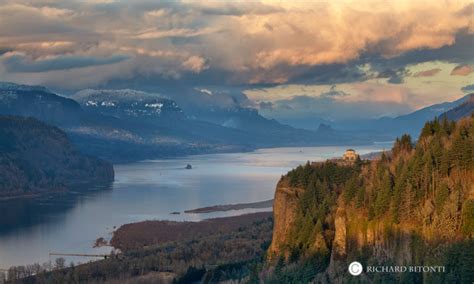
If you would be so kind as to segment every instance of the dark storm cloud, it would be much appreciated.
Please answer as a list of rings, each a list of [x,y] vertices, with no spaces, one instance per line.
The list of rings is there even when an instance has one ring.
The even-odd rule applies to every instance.
[[[12,52],[13,50],[12,48],[6,47],[0,47],[0,57],[4,54],[8,52]]]
[[[262,4],[264,3],[252,2],[225,2],[223,1],[222,5],[217,7],[209,5],[210,6],[202,5],[204,6],[197,5],[193,8],[207,15],[224,15],[233,16],[256,15],[263,15],[281,12],[286,11],[283,9],[278,7]]]
[[[386,82],[393,84],[400,84],[404,82],[404,77],[408,74],[407,70],[403,67],[404,68],[395,69],[387,68],[382,71],[378,72],[377,77],[378,78],[386,78],[389,80]]]
[[[289,74],[289,78],[288,83],[309,84],[334,84],[355,82],[362,81],[369,79],[369,74],[359,68],[361,62],[356,61],[345,64],[327,64],[315,66],[292,66],[284,65],[280,66],[280,73],[285,73]]]
[[[470,84],[472,85],[467,85],[461,88],[462,91],[467,93],[469,92],[473,92],[474,90],[474,84]]]
[[[259,108],[260,109],[265,110],[269,110],[273,109],[273,103],[271,102],[267,102],[263,101],[258,104]]]
[[[339,90],[336,89],[336,85],[332,85],[330,88],[330,90],[326,92],[322,92],[320,95],[320,97],[341,97],[348,96],[349,94],[343,91]]]
[[[117,63],[127,59],[129,56],[117,55],[106,58],[85,57],[75,56],[61,56],[51,59],[36,60],[31,60],[23,56],[15,55],[6,58],[3,63],[8,71],[13,72],[45,72],[55,70],[61,70],[78,68],[103,65]]]
[[[399,69],[411,64],[415,64],[432,61],[445,61],[455,63],[463,63],[465,64],[474,63],[474,49],[472,48],[474,45],[474,34],[469,33],[466,29],[456,33],[455,39],[453,44],[433,49],[422,49],[410,51],[391,58],[385,58],[376,53],[370,52],[363,55],[360,60],[362,62],[369,62],[380,69],[386,68]]]

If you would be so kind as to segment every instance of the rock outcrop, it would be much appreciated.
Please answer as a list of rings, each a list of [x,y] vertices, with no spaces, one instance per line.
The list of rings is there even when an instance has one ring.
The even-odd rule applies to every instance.
[[[296,219],[298,203],[298,193],[302,191],[302,189],[291,187],[286,179],[283,179],[278,182],[273,205],[274,219],[279,221],[274,223],[274,226],[271,245],[269,249],[270,257],[277,256],[283,254],[286,258],[289,256],[289,252],[285,249],[284,245],[291,237],[291,230]]]

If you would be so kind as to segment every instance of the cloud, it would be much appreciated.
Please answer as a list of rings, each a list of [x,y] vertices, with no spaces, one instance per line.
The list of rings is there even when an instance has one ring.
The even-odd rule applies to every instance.
[[[407,74],[407,70],[405,70],[405,68],[394,69],[388,68],[378,73],[376,78],[388,78],[388,82],[392,84],[399,84],[403,83],[404,79],[404,76],[408,75]]]
[[[453,99],[469,89],[473,73],[466,76],[449,76],[455,65],[474,66],[474,33],[470,1],[437,1],[433,2],[411,1],[325,1],[214,1],[208,2],[184,1],[110,1],[8,0],[0,3],[0,78],[21,83],[45,85],[57,91],[70,92],[85,88],[131,88],[160,92],[169,95],[188,111],[196,108],[205,110],[241,106],[257,108],[267,116],[283,120],[297,118],[310,120],[316,116],[336,120],[402,114],[429,104]]]
[[[127,57],[129,56],[117,55],[106,58],[85,57],[75,56],[60,56],[52,58],[33,60],[21,55],[14,55],[5,58],[2,62],[8,71],[13,72],[46,72],[54,70],[63,70],[110,64],[118,63],[129,58]]]
[[[320,95],[320,97],[341,97],[348,96],[349,94],[343,91],[339,90],[336,89],[336,85],[332,85],[329,91],[323,92]]]
[[[474,84],[470,84],[472,85],[467,85],[461,88],[462,91],[466,93],[473,92],[474,90]]]
[[[439,68],[433,68],[435,69],[431,69],[417,72],[412,76],[415,77],[430,77],[435,75],[439,73],[442,70]]]
[[[337,100],[331,97],[321,96],[323,97],[315,97],[304,95],[299,95],[289,99],[279,100],[272,102],[265,102],[264,107],[260,107],[260,111],[266,116],[280,120],[284,122],[299,120],[313,121],[317,118],[323,118],[327,120],[338,121],[350,119],[375,118],[388,115],[397,115],[403,113],[411,112],[411,109],[406,103],[380,100],[381,101],[351,101]],[[271,108],[266,106],[271,103]]]
[[[273,108],[273,103],[271,102],[260,102],[258,105],[259,109],[264,110],[272,110]]]
[[[277,6],[256,1],[251,2],[241,1],[212,1],[199,3],[194,1],[187,1],[193,9],[200,11],[203,15],[220,16],[235,16],[258,15],[265,15],[284,12],[286,11],[282,8]]]
[[[201,57],[197,56],[192,56],[190,57],[184,61],[182,65],[187,69],[193,72],[198,73],[208,68],[209,68],[205,59]]]
[[[18,52],[33,62],[59,57],[109,59],[118,54],[130,57],[119,69],[126,68],[131,80],[141,80],[143,75],[151,81],[166,80],[179,84],[202,81],[217,84],[243,85],[248,84],[319,83],[329,84],[365,80],[369,77],[357,67],[367,63],[380,64],[377,70],[392,69],[395,73],[387,77],[389,83],[402,84],[406,75],[402,72],[404,65],[422,60],[433,60],[441,58],[460,61],[472,57],[472,50],[468,49],[474,33],[470,1],[435,2],[411,1],[359,1],[356,6],[352,1],[319,2],[243,1],[215,1],[211,2],[181,1],[177,2],[137,0],[132,3],[127,1],[19,1],[10,0],[0,3],[0,46],[7,46],[10,52]],[[16,69],[8,65],[7,72],[26,70],[26,66]],[[101,76],[110,83],[110,76],[123,77],[113,73]],[[63,80],[62,85],[66,89],[72,80]],[[56,81],[44,74],[45,81]]]
[[[466,76],[474,72],[474,67],[469,65],[460,65],[458,66],[457,66],[452,70],[451,75],[462,76]]]
[[[0,56],[5,55],[3,54],[9,53],[15,51],[11,48],[7,47],[0,47]]]

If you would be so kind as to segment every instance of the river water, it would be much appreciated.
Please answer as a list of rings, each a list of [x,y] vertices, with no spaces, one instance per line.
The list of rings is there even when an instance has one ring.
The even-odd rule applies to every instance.
[[[252,152],[240,153],[197,155],[173,159],[153,160],[120,165],[115,165],[115,182],[107,184],[84,185],[67,193],[44,195],[40,197],[5,201],[0,201],[0,270],[12,266],[53,261],[55,257],[50,257],[49,252],[101,254],[110,252],[110,247],[93,248],[94,241],[99,237],[110,238],[114,229],[123,224],[146,220],[185,220],[196,221],[213,217],[229,216],[260,211],[268,211],[272,209],[249,209],[201,214],[184,214],[184,210],[220,204],[245,203],[272,199],[276,184],[282,174],[308,160],[319,161],[342,155],[346,147],[310,147],[262,149]],[[389,148],[390,144],[380,143],[375,145],[350,147],[362,154]],[[84,262],[94,259],[80,258],[68,258],[67,261]],[[185,169],[186,164],[191,164],[193,169],[189,170]],[[182,212],[178,215],[170,214],[175,211]]]

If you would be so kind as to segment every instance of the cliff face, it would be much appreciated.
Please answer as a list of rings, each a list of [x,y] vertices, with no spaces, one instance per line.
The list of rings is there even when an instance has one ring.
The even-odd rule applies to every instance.
[[[80,182],[103,181],[112,181],[114,177],[113,166],[107,162],[91,157],[82,155],[70,142],[65,133],[59,129],[45,124],[35,119],[10,116],[0,116],[0,197],[7,197],[32,194],[44,191],[59,190],[66,189],[68,185]]]
[[[269,249],[270,256],[273,257],[283,254],[287,258],[289,257],[289,253],[285,250],[284,245],[288,242],[291,237],[291,229],[293,226],[297,216],[298,200],[298,192],[301,193],[302,189],[292,188],[287,180],[281,180],[277,186],[273,205],[274,219],[279,221],[274,223],[271,247]]]
[[[474,219],[474,117],[460,121],[456,124],[436,121],[427,123],[415,148],[411,144],[410,138],[406,135],[396,142],[390,156],[383,155],[380,160],[359,162],[353,166],[339,165],[330,162],[311,164],[299,167],[282,178],[277,187],[274,204],[274,235],[269,251],[269,262],[274,261],[279,256],[284,258],[287,263],[303,263],[315,255],[324,256],[320,259],[328,261],[315,273],[316,282],[344,282],[350,276],[347,271],[348,264],[356,260],[366,265],[448,265],[456,259],[463,259],[463,263],[453,267],[444,275],[395,275],[409,281],[434,281],[432,277],[449,277],[440,279],[470,279],[474,272],[465,267],[474,265],[474,255],[466,252],[473,248]],[[363,274],[361,280],[373,280],[374,275]]]

